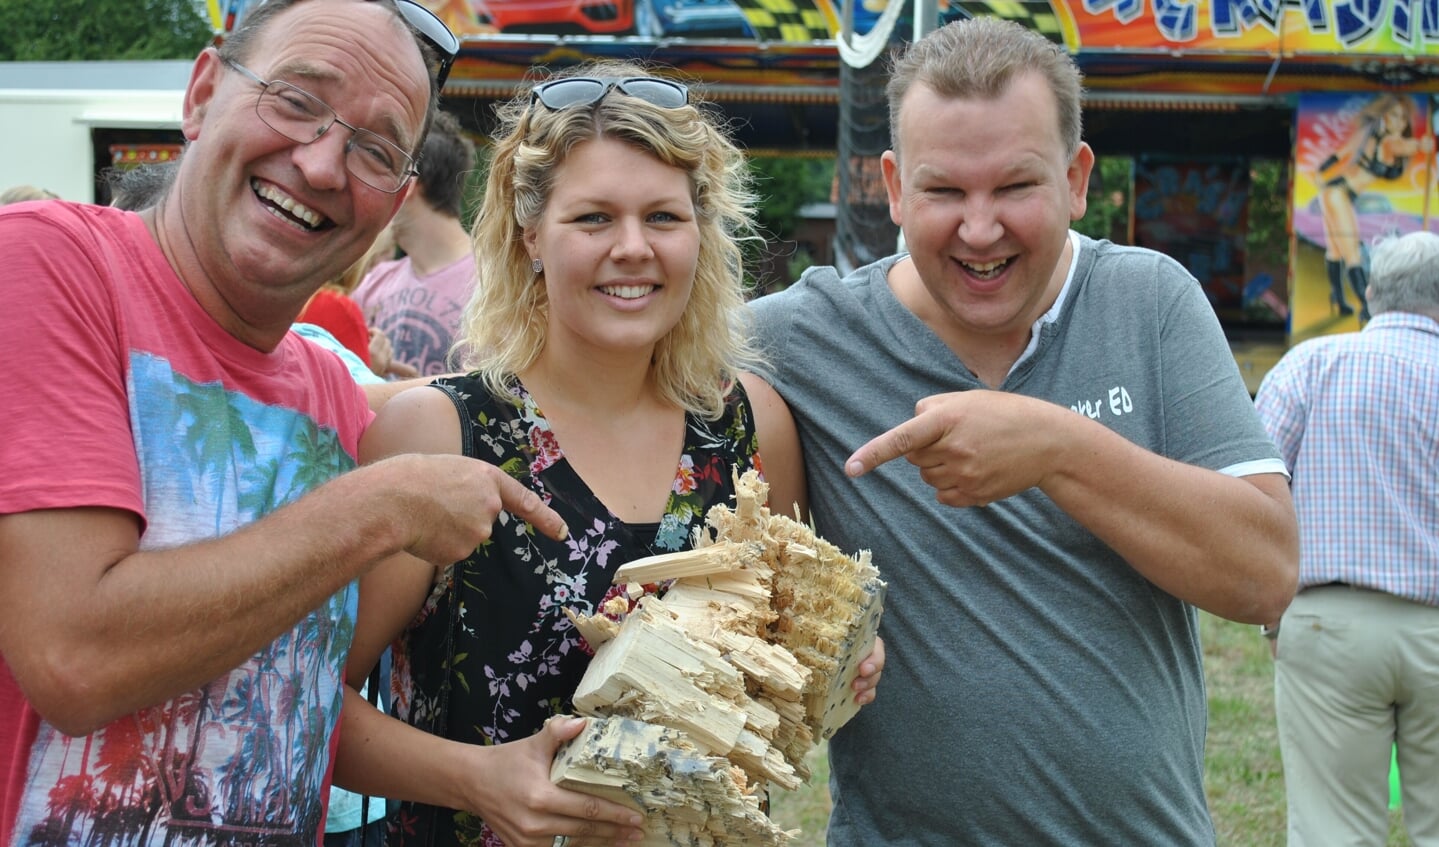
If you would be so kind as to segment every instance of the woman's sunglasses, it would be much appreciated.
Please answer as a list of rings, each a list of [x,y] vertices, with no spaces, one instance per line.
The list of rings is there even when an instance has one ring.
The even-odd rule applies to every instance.
[[[546,82],[534,88],[531,97],[531,104],[538,102],[550,110],[556,111],[579,106],[590,106],[600,101],[613,89],[661,108],[676,109],[686,106],[689,101],[689,91],[686,85],[665,79],[650,77],[607,78],[569,77]]]
[[[439,66],[436,75],[436,89],[442,88],[459,53],[460,44],[458,39],[442,20],[427,8],[414,0],[396,0],[396,6],[406,21],[418,34],[426,44],[436,52],[439,62]]]

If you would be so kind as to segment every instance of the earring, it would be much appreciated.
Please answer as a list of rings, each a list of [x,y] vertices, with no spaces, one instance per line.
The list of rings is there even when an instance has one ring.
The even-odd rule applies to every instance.
[[[531,267],[532,272],[537,276],[543,273],[544,268],[542,260],[538,258],[532,260]]]

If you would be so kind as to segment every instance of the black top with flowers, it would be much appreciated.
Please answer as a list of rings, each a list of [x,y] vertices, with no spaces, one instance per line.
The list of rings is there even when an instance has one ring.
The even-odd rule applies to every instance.
[[[589,663],[589,650],[562,611],[565,607],[590,615],[619,590],[610,584],[617,567],[640,557],[687,548],[710,506],[733,504],[733,476],[760,465],[752,412],[743,389],[737,384],[718,420],[708,421],[688,414],[685,441],[665,512],[659,524],[626,524],[611,514],[570,466],[545,418],[524,387],[517,382],[510,396],[494,397],[475,376],[438,379],[434,385],[449,394],[462,418],[463,454],[497,465],[538,494],[565,519],[571,534],[564,542],[553,541],[507,512],[501,514],[491,539],[445,573],[418,616],[396,643],[393,683],[396,716],[431,733],[473,744],[494,744],[532,736],[549,716],[572,711],[571,697]],[[391,845],[478,844],[502,844],[477,815],[405,802],[391,823]]]

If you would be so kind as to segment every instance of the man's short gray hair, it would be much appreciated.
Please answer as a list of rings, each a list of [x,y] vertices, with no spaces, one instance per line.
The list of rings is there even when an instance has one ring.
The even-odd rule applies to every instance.
[[[302,0],[267,0],[247,13],[236,30],[223,40],[218,48],[219,56],[243,64],[255,49],[256,42],[266,35],[269,23],[288,9],[299,4]],[[406,151],[417,158],[439,110],[440,92],[436,76],[439,66],[439,57],[433,48],[428,45],[417,30],[407,22],[393,0],[369,0],[383,6],[392,12],[398,25],[412,34],[427,71],[430,88],[424,119],[414,150]]]
[[[1385,239],[1376,245],[1371,257],[1371,277],[1367,295],[1368,303],[1373,316],[1392,310],[1425,314],[1439,321],[1439,234],[1426,231],[1418,231]]]

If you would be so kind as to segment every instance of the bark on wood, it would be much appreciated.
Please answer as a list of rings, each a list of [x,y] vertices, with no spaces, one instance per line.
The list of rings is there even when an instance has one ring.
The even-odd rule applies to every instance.
[[[557,754],[550,777],[557,785],[611,799],[635,809],[645,816],[646,839],[636,843],[645,847],[658,847],[662,845],[760,847],[780,847],[797,834],[777,828],[761,810],[758,796],[727,758],[706,754],[694,746],[683,732],[653,723],[611,717],[589,719],[586,728]]]

